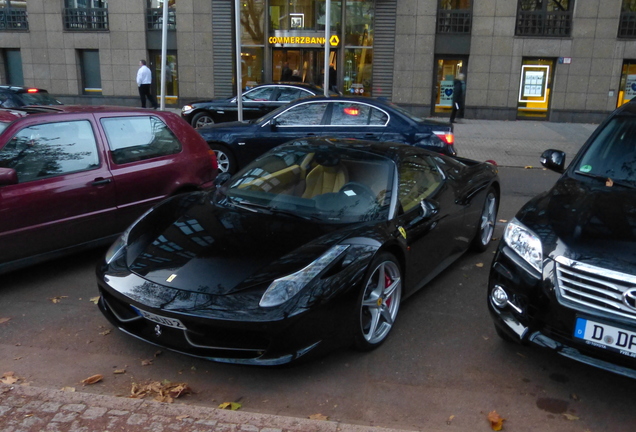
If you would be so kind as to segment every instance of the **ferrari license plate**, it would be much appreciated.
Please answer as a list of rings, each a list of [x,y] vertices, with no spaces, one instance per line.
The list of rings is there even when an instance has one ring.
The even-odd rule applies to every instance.
[[[574,333],[575,338],[584,340],[587,344],[601,348],[611,350],[630,357],[636,358],[636,332],[630,331],[609,325],[581,318],[577,318]]]
[[[153,322],[166,326],[185,330],[186,328],[180,320],[172,318],[160,316],[153,313],[148,312],[135,307],[132,307],[137,311],[139,315]]]

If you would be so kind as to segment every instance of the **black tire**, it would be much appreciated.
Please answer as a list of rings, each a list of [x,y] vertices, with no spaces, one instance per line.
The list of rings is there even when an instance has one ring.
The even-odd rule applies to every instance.
[[[208,112],[203,111],[196,114],[192,117],[192,119],[191,123],[194,128],[198,128],[216,123],[212,117]]]
[[[496,222],[499,202],[499,198],[495,189],[491,187],[488,189],[478,224],[478,228],[474,238],[473,239],[471,246],[474,251],[483,252],[487,249],[492,239]]]
[[[217,144],[209,144],[210,148],[214,151],[217,159],[218,169],[219,174],[226,172],[230,174],[234,174],[237,168],[236,163],[234,156],[225,146]]]
[[[402,291],[402,280],[400,264],[394,256],[388,253],[381,253],[371,263],[366,274],[363,287],[358,297],[352,320],[353,342],[353,348],[362,351],[369,351],[378,347],[386,340],[398,314]]]

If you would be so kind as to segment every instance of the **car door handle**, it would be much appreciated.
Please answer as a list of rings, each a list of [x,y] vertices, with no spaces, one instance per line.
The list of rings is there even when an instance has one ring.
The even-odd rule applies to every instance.
[[[98,186],[108,184],[112,182],[113,181],[109,178],[98,178],[94,180],[91,185],[94,186]]]

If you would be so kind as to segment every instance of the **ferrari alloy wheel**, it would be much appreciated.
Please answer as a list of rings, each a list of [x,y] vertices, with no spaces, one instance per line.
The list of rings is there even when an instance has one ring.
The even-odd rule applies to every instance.
[[[498,198],[495,190],[491,188],[488,190],[480,218],[477,232],[473,242],[473,249],[477,251],[482,252],[486,250],[493,236],[496,220],[498,208]]]
[[[388,254],[381,254],[372,262],[370,275],[367,280],[358,301],[359,302],[356,314],[357,323],[354,328],[354,346],[361,350],[370,350],[380,345],[387,337],[394,324],[399,309],[402,290],[402,281],[400,267],[395,258]]]

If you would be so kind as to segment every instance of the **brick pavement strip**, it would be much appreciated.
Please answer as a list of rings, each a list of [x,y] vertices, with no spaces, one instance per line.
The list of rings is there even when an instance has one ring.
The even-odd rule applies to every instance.
[[[230,411],[207,407],[177,404],[169,404],[152,401],[77,392],[69,392],[26,386],[0,384],[0,432],[115,432],[119,431],[152,432],[176,431],[183,432],[407,432],[393,429],[344,424],[339,422],[314,420],[238,411]]]

